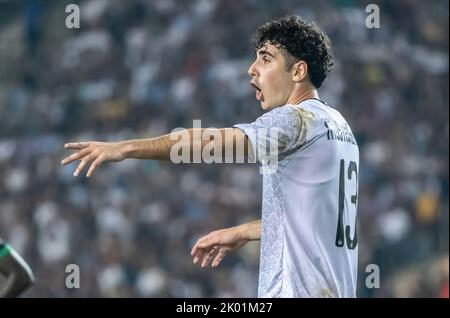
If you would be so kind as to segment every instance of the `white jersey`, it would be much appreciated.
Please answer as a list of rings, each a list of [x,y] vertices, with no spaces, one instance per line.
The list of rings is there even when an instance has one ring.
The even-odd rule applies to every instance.
[[[358,247],[357,242],[356,225],[359,167],[359,150],[351,129],[340,113],[317,99],[308,99],[297,105],[287,105],[271,110],[252,123],[235,125],[247,135],[255,157],[263,166],[267,164],[261,154],[267,150],[267,143],[254,131],[277,128],[278,133],[278,167],[273,174],[263,174],[262,231],[258,297],[356,297]]]

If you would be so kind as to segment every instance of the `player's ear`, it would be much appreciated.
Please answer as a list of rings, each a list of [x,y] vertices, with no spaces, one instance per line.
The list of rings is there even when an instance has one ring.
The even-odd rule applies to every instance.
[[[292,66],[292,80],[296,82],[300,82],[307,78],[308,67],[306,62],[302,60],[301,60],[297,62]]]

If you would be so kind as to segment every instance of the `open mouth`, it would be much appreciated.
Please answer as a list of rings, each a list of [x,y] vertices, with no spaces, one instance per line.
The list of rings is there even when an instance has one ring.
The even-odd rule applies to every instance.
[[[261,101],[263,98],[262,92],[260,88],[256,85],[254,83],[250,83],[256,90],[256,99],[259,101]]]

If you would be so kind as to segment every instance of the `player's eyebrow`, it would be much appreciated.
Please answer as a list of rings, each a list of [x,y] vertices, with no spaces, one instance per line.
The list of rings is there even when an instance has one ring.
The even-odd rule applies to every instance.
[[[258,51],[257,50],[257,55],[268,55],[272,57],[273,58],[275,58],[275,56],[266,49],[262,49]]]

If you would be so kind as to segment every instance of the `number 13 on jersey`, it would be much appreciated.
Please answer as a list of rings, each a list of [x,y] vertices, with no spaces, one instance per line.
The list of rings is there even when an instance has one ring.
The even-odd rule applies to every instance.
[[[335,244],[338,247],[343,247],[345,242],[348,249],[354,249],[357,245],[357,234],[356,223],[358,190],[358,170],[357,163],[353,161],[349,162],[348,166],[346,166],[345,160],[341,158],[340,163],[339,188],[338,219]],[[344,210],[349,218],[354,215],[354,235],[352,239],[351,235],[351,229],[350,225],[345,225],[345,233],[344,230]],[[346,182],[354,182],[355,186],[354,192],[350,194],[346,193]],[[347,199],[346,195],[350,195],[350,200]]]

